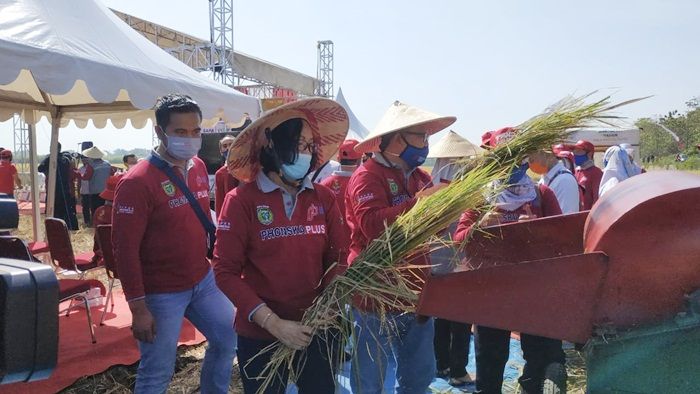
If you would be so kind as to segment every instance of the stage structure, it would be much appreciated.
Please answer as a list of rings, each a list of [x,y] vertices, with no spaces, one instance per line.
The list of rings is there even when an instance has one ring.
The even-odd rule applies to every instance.
[[[333,86],[333,68],[334,60],[333,56],[334,50],[334,46],[333,42],[329,40],[318,41],[317,45],[318,53],[318,59],[317,78],[319,82],[317,93],[318,96],[332,98],[335,96]]]
[[[201,39],[178,31],[116,10],[111,11],[132,28],[170,54],[197,71],[210,73],[211,77],[246,94],[263,99],[263,108],[268,109],[303,97],[320,95],[333,98],[333,47],[331,41],[319,41],[318,74],[322,80],[249,55],[233,51],[233,0],[209,0],[210,22],[210,40]],[[25,123],[16,119],[13,123],[14,129],[14,149],[17,164],[25,164],[28,159],[28,142]],[[325,49],[330,42],[330,51],[321,52],[322,42]],[[152,143],[157,144],[157,139],[154,134]],[[230,120],[236,122],[240,120]]]

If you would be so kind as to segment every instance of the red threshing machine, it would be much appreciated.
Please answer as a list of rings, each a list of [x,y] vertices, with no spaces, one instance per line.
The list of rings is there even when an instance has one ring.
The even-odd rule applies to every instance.
[[[700,176],[688,173],[659,171],[647,173],[624,181],[603,196],[590,211],[492,227],[474,233],[464,250],[472,270],[430,277],[421,295],[418,313],[585,344],[589,393],[700,393],[700,303],[700,235]]]

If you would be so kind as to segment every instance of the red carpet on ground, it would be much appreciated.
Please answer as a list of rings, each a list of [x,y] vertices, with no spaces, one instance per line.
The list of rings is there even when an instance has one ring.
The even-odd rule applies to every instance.
[[[136,343],[132,336],[130,328],[131,316],[128,306],[121,291],[115,289],[115,305],[113,313],[110,305],[103,327],[98,325],[102,314],[102,306],[91,308],[97,343],[92,345],[88,327],[85,309],[75,307],[68,318],[63,314],[59,316],[59,350],[57,366],[49,379],[30,383],[19,383],[3,386],[0,390],[3,394],[54,393],[69,386],[82,377],[98,374],[115,365],[131,365],[140,359]],[[204,342],[205,338],[189,322],[185,321],[180,338],[180,345],[194,345]]]

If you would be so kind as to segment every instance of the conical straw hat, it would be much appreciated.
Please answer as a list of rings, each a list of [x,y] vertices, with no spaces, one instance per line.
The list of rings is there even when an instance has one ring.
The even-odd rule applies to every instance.
[[[362,153],[379,151],[382,136],[401,131],[408,131],[423,132],[432,135],[450,126],[456,121],[456,117],[452,116],[442,116],[396,101],[395,101],[386,112],[376,127],[372,130],[368,136],[355,147],[356,151]]]
[[[455,132],[451,130],[435,144],[430,146],[428,158],[461,158],[473,156],[480,154],[483,150],[483,149],[477,146]]]
[[[98,148],[95,146],[91,147],[82,151],[82,155],[88,158],[93,159],[101,159],[104,157],[104,153]]]
[[[261,149],[269,144],[265,131],[272,130],[284,121],[295,118],[300,118],[305,120],[311,128],[319,159],[315,166],[319,167],[332,158],[338,150],[339,146],[344,140],[349,128],[349,122],[346,110],[333,100],[322,98],[310,98],[289,103],[271,110],[263,115],[245,128],[236,138],[229,150],[227,165],[228,171],[236,178],[244,182],[253,182],[261,168],[259,160]]]

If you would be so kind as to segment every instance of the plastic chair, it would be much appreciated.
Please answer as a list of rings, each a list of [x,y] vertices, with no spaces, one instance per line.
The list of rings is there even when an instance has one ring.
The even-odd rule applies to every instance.
[[[112,224],[106,225],[98,225],[96,229],[98,242],[102,253],[106,275],[108,276],[108,291],[105,301],[103,313],[100,321],[100,325],[103,325],[107,310],[107,305],[111,300],[112,312],[114,309],[114,303],[113,288],[116,280],[119,280],[116,263],[113,252],[111,240]]]
[[[46,218],[45,223],[46,233],[51,260],[56,267],[64,271],[73,271],[79,273],[79,279],[82,279],[87,271],[93,269],[98,268],[97,262],[92,260],[94,253],[91,252],[75,256],[66,224],[62,219],[54,218]]]
[[[34,262],[36,261],[31,254],[25,244],[20,238],[12,236],[0,236],[0,257]]]
[[[40,241],[35,241],[37,242],[30,242],[28,245],[30,252],[33,254],[47,253],[49,252],[49,248],[48,243]]]
[[[78,299],[84,302],[90,332],[93,344],[96,343],[96,339],[88,300],[85,293],[91,289],[91,281],[79,279],[58,279],[59,287],[59,303],[70,300]],[[16,237],[6,236],[0,237],[0,257],[16,259],[27,261],[35,261],[29,250],[22,240]],[[68,309],[70,312],[71,305]]]
[[[68,312],[72,307],[72,301],[76,299],[82,301],[85,307],[90,332],[93,344],[96,343],[96,338],[94,328],[92,322],[90,307],[86,292],[91,289],[91,285],[90,281],[79,279],[59,279],[59,303],[70,300],[71,304],[68,308]]]

